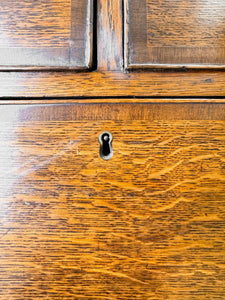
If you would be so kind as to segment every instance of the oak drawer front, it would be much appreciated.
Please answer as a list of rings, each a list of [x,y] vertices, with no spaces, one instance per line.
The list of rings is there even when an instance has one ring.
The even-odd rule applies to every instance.
[[[21,1],[17,0],[13,2],[9,0],[2,0],[0,4],[0,10],[1,14],[0,23],[0,69],[25,69],[55,68],[64,69],[68,68],[79,69],[86,69],[91,66],[92,54],[92,0],[71,0],[48,0],[44,1],[40,0],[31,0]]]
[[[161,1],[155,0],[126,0],[126,17],[125,15],[126,27],[125,35],[126,43],[127,68],[143,68],[162,67],[171,68],[178,67],[213,68],[225,68],[225,35],[224,31],[225,23],[225,1],[206,1],[200,0],[194,1],[172,0],[174,1],[166,0]]]
[[[3,299],[35,298],[63,299],[205,299],[205,295],[211,299],[224,299],[224,293],[224,251],[225,191],[224,187],[225,171],[224,164],[225,154],[224,135],[225,123],[224,104],[102,104],[44,105],[13,105],[0,107],[0,208],[0,294]],[[99,155],[98,135],[106,130],[113,134],[113,157],[106,162]]]

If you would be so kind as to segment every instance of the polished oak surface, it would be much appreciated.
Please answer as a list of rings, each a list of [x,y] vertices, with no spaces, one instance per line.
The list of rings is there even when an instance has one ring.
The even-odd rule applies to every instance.
[[[179,101],[178,98],[187,97],[187,101],[198,101],[199,97],[206,100],[222,102],[225,97],[225,77],[224,70],[211,69],[207,70],[188,70],[184,69],[180,70],[145,70],[125,70],[126,64],[123,58],[123,28],[124,24],[123,13],[123,4],[122,0],[98,0],[93,10],[94,14],[95,30],[93,46],[94,44],[94,49],[93,53],[94,61],[91,72],[76,72],[72,70],[62,71],[55,70],[50,72],[46,70],[38,72],[18,71],[12,72],[0,72],[0,97],[6,99],[21,99],[21,101],[30,100],[30,98],[62,98],[67,99],[72,97],[77,99],[84,98],[105,98],[122,97],[133,102],[133,97],[141,98],[148,97],[169,97],[175,101]],[[140,7],[144,3],[140,1]],[[135,26],[139,26],[138,21]],[[62,23],[64,19],[60,19]]]
[[[98,104],[0,105],[0,272],[0,298],[5,299],[183,299],[224,299],[225,206],[224,173],[225,149],[224,145],[225,113],[224,104]],[[114,156],[110,161],[104,161],[99,156],[98,135],[106,129],[114,136],[113,144]]]
[[[123,71],[123,8],[123,1],[119,0],[97,0],[97,19],[96,17],[97,24],[97,69],[100,71],[112,70],[115,71]]]
[[[116,97],[120,96],[130,98],[132,103],[134,97],[142,98],[145,97],[185,97],[189,97],[186,101],[196,101],[196,97],[207,97],[215,101],[217,96],[221,97],[218,101],[225,101],[225,73],[221,71],[212,72],[208,71],[197,72],[191,71],[187,72],[183,71],[179,72],[131,72],[127,73],[119,71],[105,71],[103,72],[76,72],[78,73],[67,72],[0,72],[0,97],[9,98],[25,98],[59,97],[63,98],[74,97],[78,98],[81,97],[86,98],[99,97]],[[85,98],[83,102],[88,102]]]
[[[164,0],[160,1],[156,0],[126,0],[126,31],[125,31],[127,63],[127,68],[162,67],[172,68],[177,67],[214,68],[225,68],[225,4],[224,0],[198,0],[194,1],[188,0]]]
[[[91,67],[92,53],[92,15],[93,11],[92,4],[92,0],[71,0],[48,0],[44,1],[40,0],[29,0],[19,1],[1,0],[0,5],[0,70],[5,69],[24,69],[57,68],[62,69],[66,68],[81,69],[85,69]]]

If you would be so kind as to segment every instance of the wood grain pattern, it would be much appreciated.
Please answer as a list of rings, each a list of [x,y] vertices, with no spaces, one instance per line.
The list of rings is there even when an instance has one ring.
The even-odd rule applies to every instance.
[[[4,72],[0,73],[0,97],[11,98],[25,97],[28,98],[34,97],[38,98],[45,97],[113,97],[155,97],[180,97],[185,96],[200,97],[200,96],[213,98],[217,96],[221,96],[225,97],[225,75],[223,71],[213,72],[204,71],[200,72],[133,72],[129,73],[110,71],[105,72],[80,73],[64,72]]]
[[[224,142],[225,116],[224,104],[135,104],[13,105],[0,106],[0,265],[0,298],[5,299],[184,299],[224,299],[225,203],[224,181],[225,177],[225,146]],[[113,147],[114,157],[106,162],[99,157],[98,135],[104,130],[109,130],[114,136]]]
[[[115,100],[115,98],[93,98],[89,99],[77,98],[63,99],[59,98],[55,99],[42,98],[38,99],[6,99],[0,99],[0,105],[14,105],[12,104],[20,105],[24,104],[28,105],[37,104],[127,104],[127,103],[135,105],[144,103],[149,104],[171,103],[176,104],[180,103],[181,104],[186,104],[190,105],[191,103],[195,104],[206,103],[213,103],[221,104],[225,103],[225,98],[197,98],[193,99],[177,98],[138,98],[132,97],[134,98],[119,98]],[[223,114],[223,111],[220,112]]]
[[[51,0],[43,1],[39,0],[33,1],[29,0],[19,1],[14,1],[12,6],[12,1],[8,0],[2,0],[0,4],[0,70],[7,69],[33,69],[54,68],[63,69],[67,68],[80,69],[85,69],[91,67],[92,55],[92,0],[85,0],[81,1],[75,0],[70,1],[66,0]]]
[[[133,102],[133,97],[138,97],[144,99],[144,97],[161,97],[161,101],[163,101],[162,97],[195,97],[186,101],[198,101],[198,97],[208,98],[220,102],[224,99],[216,99],[216,97],[225,97],[225,76],[223,70],[204,70],[188,71],[185,69],[181,71],[170,71],[166,70],[134,72],[121,70],[121,63],[123,62],[122,47],[122,31],[121,24],[123,23],[121,10],[122,0],[108,0],[106,1],[98,1],[97,10],[97,44],[97,56],[95,52],[95,60],[97,60],[96,72],[76,72],[68,71],[60,72],[56,71],[32,72],[0,72],[0,97],[6,99],[16,99],[20,98],[27,99],[28,103],[31,98],[72,98],[121,97],[126,97],[126,102],[130,97],[130,101]],[[173,101],[180,101],[178,98]]]
[[[97,29],[98,27],[97,36],[97,41],[98,69],[99,71],[112,70],[123,70],[123,19],[122,0],[99,0],[97,10]]]
[[[153,0],[126,0],[126,34],[125,32],[126,44],[127,66],[131,68],[148,68],[161,67],[175,68],[179,67],[204,68],[225,68],[225,46],[224,42],[225,36],[224,30],[225,24],[225,4],[223,0],[208,1],[202,0],[193,1],[173,0],[174,1],[166,0],[161,1]]]

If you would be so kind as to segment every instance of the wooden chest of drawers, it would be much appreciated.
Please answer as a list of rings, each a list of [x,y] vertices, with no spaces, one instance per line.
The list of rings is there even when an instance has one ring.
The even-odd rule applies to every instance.
[[[79,1],[75,0],[15,1],[12,8],[9,0],[3,0],[0,5],[0,125],[0,299],[206,299],[224,299],[225,211],[225,143],[224,139],[225,119],[225,73],[224,15],[225,5],[223,1],[191,1],[117,0]],[[112,133],[112,154],[108,160],[101,159],[99,136],[104,131]]]

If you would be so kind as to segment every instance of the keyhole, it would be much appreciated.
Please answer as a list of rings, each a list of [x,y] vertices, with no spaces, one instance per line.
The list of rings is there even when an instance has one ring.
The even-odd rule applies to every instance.
[[[109,160],[113,155],[112,142],[113,138],[111,133],[109,132],[102,132],[99,137],[100,149],[100,156],[105,160]]]

